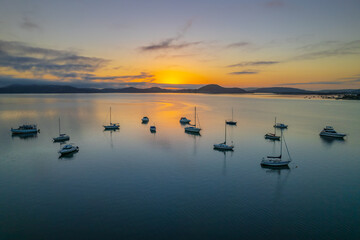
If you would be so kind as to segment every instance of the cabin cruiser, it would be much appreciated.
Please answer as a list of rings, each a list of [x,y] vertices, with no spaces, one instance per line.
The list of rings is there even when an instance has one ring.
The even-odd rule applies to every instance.
[[[40,132],[40,129],[37,129],[37,125],[33,124],[28,124],[30,125],[24,125],[20,126],[16,129],[11,128],[11,132],[14,134],[20,134],[35,133]]]
[[[66,144],[62,149],[57,152],[60,153],[62,155],[71,153],[79,151],[79,147],[74,145],[75,144]]]
[[[320,136],[326,137],[339,138],[343,138],[347,135],[345,134],[337,133],[332,126],[327,126],[320,132]]]
[[[288,125],[286,125],[282,123],[277,123],[273,126],[276,128],[280,128],[283,129],[288,128]]]
[[[145,115],[142,119],[142,123],[148,123],[149,122],[149,118],[146,116]]]
[[[181,117],[180,122],[182,124],[188,124],[192,121],[190,120],[185,117]]]

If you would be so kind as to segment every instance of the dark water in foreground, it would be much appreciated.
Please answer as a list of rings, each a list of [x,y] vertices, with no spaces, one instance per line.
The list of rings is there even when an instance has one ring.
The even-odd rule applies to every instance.
[[[149,94],[71,94],[67,95],[0,95],[0,239],[241,239],[360,239],[360,101],[311,100],[257,96]],[[284,132],[293,161],[288,169],[276,170],[261,168],[260,163],[262,156],[278,153],[279,144],[264,139],[264,134],[271,131],[275,115],[282,122],[290,125]],[[62,128],[80,148],[79,152],[68,158],[58,158],[59,144],[50,140],[58,134],[58,119],[61,115]],[[234,142],[235,152],[225,154],[212,149],[212,144],[224,141],[224,120],[231,117],[231,107],[234,107],[234,116],[238,123],[237,127],[228,127],[228,140]],[[198,107],[202,136],[186,135],[179,121],[181,115],[193,119],[194,104]],[[42,132],[31,138],[11,137],[10,129],[24,123],[37,123]],[[326,125],[332,125],[340,132],[349,133],[344,141],[321,139],[318,132]],[[109,119],[109,106],[113,109],[113,122],[120,122],[121,130],[116,132],[104,132],[102,127]],[[158,131],[155,135],[150,133],[149,126],[155,122]],[[140,120],[146,114],[150,119],[149,125],[142,125]]]

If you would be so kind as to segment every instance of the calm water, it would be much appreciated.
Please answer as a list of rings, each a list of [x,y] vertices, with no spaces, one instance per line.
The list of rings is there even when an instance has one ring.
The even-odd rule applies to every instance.
[[[55,95],[0,95],[0,239],[241,239],[360,239],[360,101],[313,100],[268,96],[253,96],[158,94],[81,94]],[[271,131],[275,116],[290,127],[284,133],[293,160],[289,169],[275,170],[261,168],[260,163],[262,156],[278,153],[280,143],[264,140],[264,134]],[[80,148],[79,152],[67,158],[58,158],[59,143],[52,143],[51,139],[58,134],[58,119],[60,115],[63,129]],[[224,120],[231,117],[231,107],[234,107],[234,117],[238,122],[237,126],[228,128],[228,141],[234,141],[235,151],[224,153],[212,150],[212,144],[224,141]],[[201,136],[187,135],[179,122],[180,117],[185,116],[194,120],[193,108],[196,104],[202,130]],[[41,131],[35,138],[11,137],[10,128],[25,123],[37,123]],[[349,133],[345,141],[328,141],[319,137],[319,132],[326,125],[332,125],[340,132]],[[121,124],[120,132],[104,132],[102,125],[109,122],[109,106],[113,109],[112,120]],[[154,123],[157,127],[157,134],[151,134],[148,127]],[[146,115],[151,119],[148,125],[141,124],[141,118]]]

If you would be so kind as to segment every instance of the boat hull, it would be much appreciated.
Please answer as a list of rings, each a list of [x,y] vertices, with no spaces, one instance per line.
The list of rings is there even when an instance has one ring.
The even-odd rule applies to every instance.
[[[325,137],[333,138],[337,138],[341,139],[345,137],[346,135],[347,134],[332,133],[322,132],[321,131],[320,136]]]
[[[214,144],[213,147],[214,149],[224,151],[233,151],[234,146],[230,145],[220,144]]]
[[[12,134],[25,134],[32,133],[36,133],[39,131],[36,129],[20,129],[22,130],[16,129],[11,129]]]
[[[185,132],[194,133],[200,133],[201,128],[200,130],[200,128],[192,127],[186,127],[185,130]]]
[[[288,125],[280,124],[282,125],[274,125],[273,127],[277,128],[284,129],[288,128]]]
[[[226,124],[229,125],[237,125],[237,122],[233,121],[226,121]]]
[[[115,130],[119,129],[120,126],[103,126],[105,130]]]
[[[180,120],[180,123],[183,124],[188,124],[192,121],[190,120]]]
[[[265,137],[265,139],[276,140],[280,140],[280,136],[275,136],[270,134],[266,134]]]
[[[79,147],[77,146],[75,147],[74,147],[70,149],[63,149],[58,152],[62,155],[63,155],[76,152],[79,151]]]
[[[59,142],[66,141],[70,140],[70,137],[68,136],[61,136],[53,138],[54,143],[55,142]]]
[[[288,164],[292,161],[288,160],[284,161],[280,159],[264,159],[261,161],[261,165],[263,166],[280,167],[288,166]]]

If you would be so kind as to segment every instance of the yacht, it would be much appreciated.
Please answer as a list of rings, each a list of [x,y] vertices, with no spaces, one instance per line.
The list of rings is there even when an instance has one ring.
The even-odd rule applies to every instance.
[[[79,147],[74,145],[72,142],[71,144],[67,144],[60,150],[57,152],[60,153],[62,155],[71,153],[79,151]]]
[[[68,135],[63,133],[63,134],[61,133],[60,128],[60,117],[59,119],[59,136],[54,138],[53,139],[54,142],[57,142],[68,141],[70,138]]]
[[[263,157],[261,164],[262,166],[275,167],[280,167],[289,166],[287,165],[291,162],[291,158],[288,150],[287,145],[283,136],[283,134],[281,131],[281,138],[280,151],[280,155],[278,156],[271,156]],[[282,144],[283,140],[284,140],[287,151],[289,158],[285,160],[282,155]]]
[[[327,126],[320,132],[320,136],[336,138],[344,138],[346,135],[347,134],[337,133],[332,126]]]
[[[112,123],[111,118],[111,106],[110,108],[110,120],[109,125],[104,125],[103,128],[104,126],[104,130],[115,130],[119,129],[120,125],[119,123]]]
[[[288,128],[288,125],[286,125],[282,123],[276,123],[276,119],[275,117],[275,122],[274,127],[277,128],[284,129]]]
[[[40,129],[37,129],[37,125],[33,124],[29,124],[27,125],[23,125],[18,127],[17,129],[11,128],[11,132],[14,134],[20,134],[35,133],[40,132]]]
[[[149,118],[146,116],[145,115],[142,119],[142,123],[148,123],[149,122]]]
[[[188,124],[192,121],[190,120],[185,117],[181,117],[180,122],[182,124]]]
[[[237,121],[234,121],[233,118],[233,107],[232,109],[232,119],[231,120],[227,120],[226,123],[226,124],[231,125],[237,125]]]
[[[199,134],[201,130],[201,128],[198,128],[197,125],[196,110],[196,106],[195,108],[195,125],[190,126],[185,128],[185,132],[190,133],[192,133]]]
[[[226,126],[227,122],[225,120],[225,141],[223,143],[215,144],[214,143],[213,148],[217,150],[228,151],[233,151],[234,146],[232,145],[227,145],[226,142]]]
[[[280,136],[277,136],[276,133],[276,126],[275,128],[276,123],[276,119],[275,117],[274,132],[275,133],[269,133],[265,134],[265,139],[276,140],[280,140]]]

